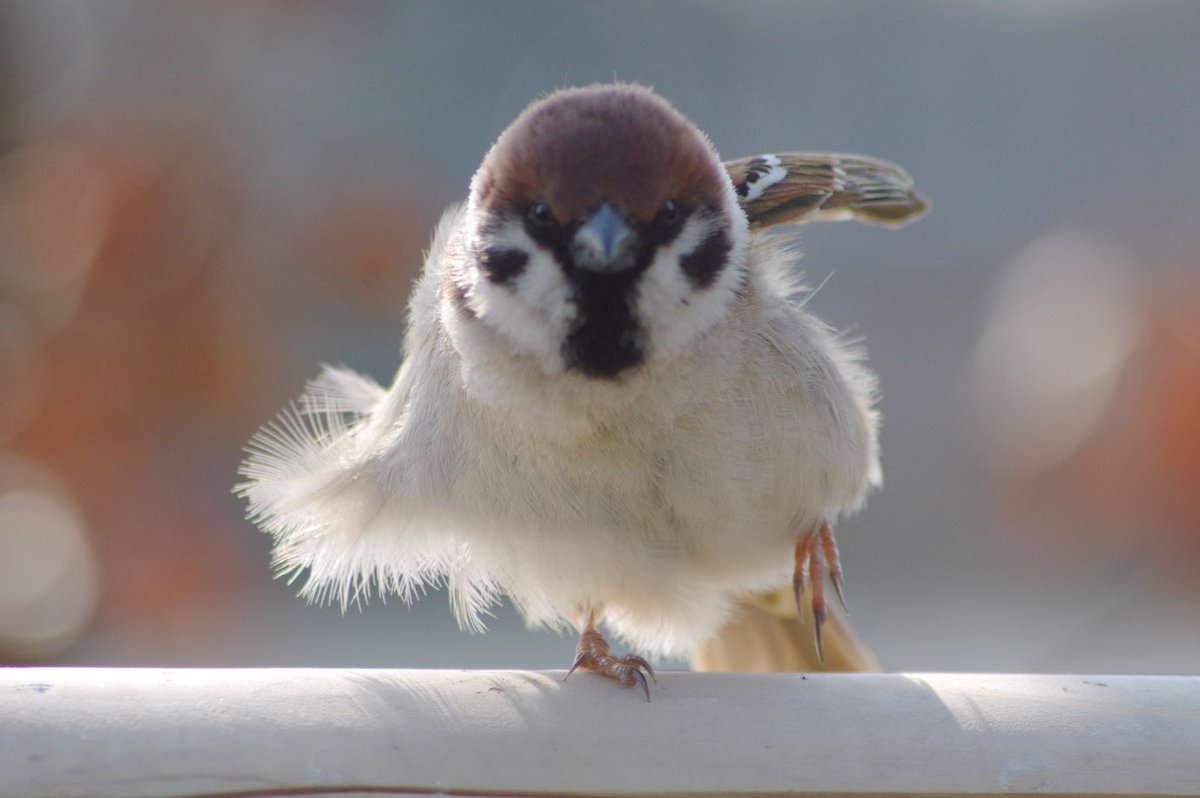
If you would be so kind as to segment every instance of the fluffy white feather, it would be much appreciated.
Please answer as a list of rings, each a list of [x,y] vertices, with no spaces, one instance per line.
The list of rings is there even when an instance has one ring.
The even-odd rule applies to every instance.
[[[455,614],[464,628],[482,629],[481,616],[503,592],[533,625],[564,629],[577,624],[582,607],[597,607],[615,632],[648,653],[686,654],[717,631],[740,595],[788,581],[798,534],[857,505],[878,475],[874,382],[855,353],[803,307],[791,254],[764,236],[749,242],[739,301],[669,361],[653,360],[621,381],[601,382],[570,373],[548,376],[534,357],[521,356],[455,305],[449,277],[468,228],[463,210],[451,208],[441,222],[411,302],[405,361],[389,390],[351,372],[328,369],[295,406],[253,439],[240,486],[258,523],[274,537],[277,568],[305,576],[304,596],[350,603],[376,589],[411,601],[430,585],[447,585]]]

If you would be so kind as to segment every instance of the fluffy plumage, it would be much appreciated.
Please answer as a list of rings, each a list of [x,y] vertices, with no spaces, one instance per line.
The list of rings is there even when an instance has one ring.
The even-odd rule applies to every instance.
[[[856,508],[879,478],[874,380],[855,351],[805,309],[792,253],[776,240],[751,234],[733,182],[706,137],[665,101],[641,87],[619,85],[562,91],[530,106],[502,136],[479,168],[467,204],[445,212],[410,302],[404,362],[387,390],[349,371],[326,370],[298,403],[252,440],[240,487],[255,521],[275,538],[275,565],[286,574],[307,574],[303,595],[348,603],[375,589],[413,599],[429,585],[445,584],[460,625],[478,630],[489,605],[506,593],[532,626],[582,629],[591,612],[639,649],[658,654],[690,654],[727,622],[739,598],[789,581],[797,542],[819,524]],[[618,273],[585,269],[572,250],[587,225],[639,248]],[[615,208],[616,223],[595,209]]]

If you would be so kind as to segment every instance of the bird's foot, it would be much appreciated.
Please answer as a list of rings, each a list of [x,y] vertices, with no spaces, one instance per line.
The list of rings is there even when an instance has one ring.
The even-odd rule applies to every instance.
[[[796,547],[793,586],[798,609],[802,620],[804,613],[801,599],[808,585],[812,588],[810,602],[814,625],[814,634],[818,657],[824,662],[821,632],[821,628],[826,619],[825,584],[826,576],[833,586],[841,605],[845,610],[844,582],[836,540],[827,521],[822,521],[815,529],[804,536]]]
[[[589,624],[581,635],[577,645],[575,662],[567,674],[567,678],[578,669],[590,670],[618,681],[628,688],[640,684],[647,701],[651,700],[646,675],[656,681],[653,669],[645,659],[632,653],[617,657],[610,653],[609,644],[593,625]]]

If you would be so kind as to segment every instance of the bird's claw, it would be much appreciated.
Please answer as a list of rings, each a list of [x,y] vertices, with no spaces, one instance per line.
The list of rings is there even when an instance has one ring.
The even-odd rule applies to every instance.
[[[647,701],[650,701],[649,685],[646,676],[656,682],[656,676],[649,662],[642,657],[632,654],[621,656],[615,656],[610,653],[608,643],[594,628],[589,626],[581,636],[577,648],[577,657],[563,680],[579,669],[590,670],[618,681],[627,687],[641,685]]]
[[[824,662],[821,629],[827,617],[825,594],[825,581],[827,577],[833,586],[841,606],[848,612],[845,599],[844,582],[836,540],[827,521],[822,521],[816,529],[803,537],[796,547],[793,586],[798,610],[803,621],[803,610],[802,597],[807,588],[811,588],[811,610],[814,621],[814,638],[819,659]]]

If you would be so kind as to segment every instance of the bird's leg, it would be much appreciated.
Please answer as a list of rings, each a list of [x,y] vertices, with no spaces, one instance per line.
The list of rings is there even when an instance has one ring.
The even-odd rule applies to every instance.
[[[596,628],[596,614],[594,610],[588,610],[586,627],[581,634],[576,649],[576,658],[572,667],[567,673],[567,677],[580,668],[593,671],[617,680],[627,687],[632,687],[636,684],[640,684],[648,702],[650,697],[646,674],[656,681],[652,667],[646,660],[633,654],[628,654],[619,657],[611,655],[608,643]]]
[[[811,586],[810,604],[814,622],[814,636],[819,659],[824,662],[821,629],[826,618],[825,583],[826,576],[832,584],[841,604],[845,610],[844,583],[836,541],[827,521],[822,521],[819,526],[802,537],[795,550],[795,565],[793,585],[798,610],[802,620],[804,616],[802,598],[807,586]]]

